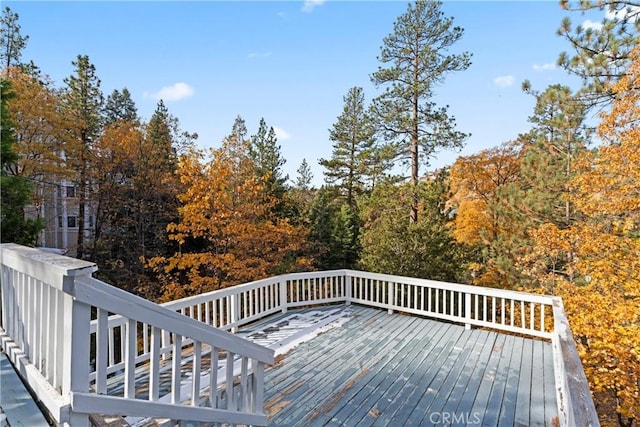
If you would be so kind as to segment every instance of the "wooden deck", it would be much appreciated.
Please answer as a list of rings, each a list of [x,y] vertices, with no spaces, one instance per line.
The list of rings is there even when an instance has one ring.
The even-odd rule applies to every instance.
[[[324,307],[293,311],[268,318],[243,330],[240,334],[284,352],[292,345],[299,344],[294,349],[276,359],[276,365],[267,369],[265,381],[265,408],[272,426],[310,426],[339,425],[349,426],[472,425],[501,426],[552,426],[558,415],[551,343],[478,329],[466,330],[463,326],[398,314],[389,315],[386,311],[353,305]]]

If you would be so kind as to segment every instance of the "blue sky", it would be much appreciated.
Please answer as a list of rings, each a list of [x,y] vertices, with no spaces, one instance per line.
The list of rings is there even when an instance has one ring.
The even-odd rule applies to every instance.
[[[30,35],[22,60],[32,60],[60,86],[73,71],[71,63],[80,54],[86,54],[96,67],[105,95],[127,86],[142,117],[148,120],[161,96],[171,113],[178,117],[184,130],[199,133],[198,146],[217,148],[239,114],[246,120],[249,134],[255,133],[261,116],[276,130],[286,163],[284,170],[293,179],[304,157],[311,166],[316,187],[324,181],[318,159],[331,157],[332,145],[328,132],[342,110],[344,96],[351,87],[362,86],[368,102],[383,90],[370,84],[370,75],[379,65],[377,58],[383,38],[392,32],[395,19],[407,10],[407,1],[315,1],[103,2],[2,2],[20,15],[23,36]],[[588,16],[562,11],[557,1],[445,1],[441,10],[466,32],[452,52],[470,51],[473,55],[470,69],[449,75],[437,92],[436,103],[450,106],[450,113],[456,117],[459,130],[472,134],[461,153],[442,152],[432,162],[432,168],[453,163],[458,155],[474,153],[507,141],[526,131],[534,100],[519,89],[523,80],[529,79],[535,89],[543,90],[549,84],[561,83],[577,87],[579,82],[554,65],[560,51],[571,49],[566,41],[555,34],[563,17],[568,16],[576,23],[601,20],[597,14]]]

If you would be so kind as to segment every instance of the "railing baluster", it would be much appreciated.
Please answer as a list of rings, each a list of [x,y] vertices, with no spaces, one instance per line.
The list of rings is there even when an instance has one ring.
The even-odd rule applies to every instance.
[[[457,304],[456,305],[457,299],[457,292],[452,290],[451,289],[449,293],[450,303],[450,312],[449,314],[453,316],[457,316],[457,312],[456,308]]]
[[[200,385],[201,365],[201,341],[195,341],[193,347],[192,375],[191,406],[199,406]]]
[[[42,372],[45,370],[45,359],[48,357],[47,352],[47,342],[46,338],[48,334],[47,332],[48,320],[48,292],[49,286],[39,280],[40,288],[40,300],[38,305],[40,308],[40,324],[39,328],[40,332],[39,341],[39,345],[40,349],[36,363],[37,369]]]
[[[124,357],[125,365],[124,394],[125,398],[135,398],[135,361],[137,354],[137,321],[128,318],[125,336],[122,337],[122,341],[126,343],[124,345],[125,353]]]
[[[530,316],[529,329],[534,330],[535,328],[535,307],[533,302],[530,302]]]
[[[24,344],[23,349],[25,354],[29,360],[33,360],[32,355],[33,357],[32,338],[31,340],[33,321],[33,301],[32,278],[26,275],[24,286],[24,313],[24,323],[23,332]]]
[[[252,412],[262,411],[264,400],[264,363],[256,361],[254,361],[253,366],[254,366],[253,379],[253,401]]]
[[[204,323],[215,327],[213,320],[212,320],[210,307],[212,303],[211,301],[208,301],[204,303]]]
[[[41,297],[42,285],[39,280],[33,279],[32,302],[33,317],[32,322],[32,332],[31,339],[33,350],[30,358],[32,363],[36,366],[38,366],[41,352],[41,343],[40,338],[42,334],[41,320],[42,318],[41,306],[42,308]]]
[[[181,402],[181,387],[182,343],[182,336],[173,332],[172,358],[172,367],[171,390],[171,403],[176,404]]]
[[[149,400],[152,401],[157,401],[159,398],[160,365],[160,354],[161,336],[161,332],[159,328],[152,326],[151,329],[151,350],[150,359]]]
[[[514,299],[511,299],[510,302],[510,326],[514,326],[515,316],[515,303]],[[522,311],[522,320],[523,318],[522,323],[524,323],[524,311]],[[522,309],[524,309],[523,308],[522,304],[520,304]]]
[[[245,411],[248,406],[248,401],[249,395],[247,386],[248,376],[248,359],[246,356],[242,356],[241,361],[240,389],[240,394],[238,404],[238,411]]]
[[[96,393],[101,394],[106,394],[107,390],[106,384],[108,356],[108,341],[107,318],[107,311],[97,308],[96,331],[96,345],[95,349],[96,355],[96,378],[95,383]]]
[[[55,333],[53,342],[56,343],[64,342],[64,323],[63,319],[64,313],[64,294],[56,290],[54,298],[56,299],[55,317],[53,321],[55,325],[54,329]],[[63,346],[58,345],[54,345],[53,380],[52,384],[55,389],[61,389],[62,384]]]
[[[212,408],[218,408],[217,388],[218,378],[218,370],[219,366],[218,355],[218,349],[215,347],[211,347],[211,353],[210,378],[209,382],[210,386],[209,397],[209,403]]]
[[[142,349],[142,353],[144,354],[148,353],[149,349],[149,332],[148,325],[144,324],[142,324],[142,332],[143,338]]]
[[[234,353],[227,351],[226,372],[226,385],[225,383],[227,398],[227,410],[235,410],[235,403],[233,387],[234,359]]]

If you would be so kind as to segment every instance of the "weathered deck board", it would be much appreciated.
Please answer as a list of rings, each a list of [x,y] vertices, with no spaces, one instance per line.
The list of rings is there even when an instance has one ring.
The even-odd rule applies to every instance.
[[[551,425],[557,414],[551,343],[479,329],[466,330],[463,326],[411,316],[388,313],[382,310],[354,305],[350,306],[334,305],[279,313],[241,329],[237,334],[283,351],[296,342],[298,347],[276,358],[276,364],[267,368],[265,380],[265,410],[272,426],[442,426],[484,425],[488,426]],[[138,393],[144,395],[148,374],[137,377]],[[191,381],[186,371],[185,382]]]
[[[552,420],[551,425],[559,425],[557,406],[556,387],[554,371],[553,350],[551,345],[543,345],[543,357],[544,359],[542,372],[544,376],[544,401],[545,419],[548,425],[550,420]],[[558,422],[554,423],[554,419]]]
[[[467,331],[462,326],[397,314],[390,315],[384,311],[351,305],[351,320],[298,346],[266,371],[265,388],[265,402],[272,426],[306,426],[339,425],[352,426],[443,425],[443,417],[448,417],[448,425],[464,425],[476,423],[480,425],[550,425],[557,412],[550,343],[476,329]]]

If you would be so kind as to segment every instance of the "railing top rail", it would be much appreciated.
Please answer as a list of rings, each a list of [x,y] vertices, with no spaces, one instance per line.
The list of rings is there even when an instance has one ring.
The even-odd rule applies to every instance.
[[[23,272],[38,280],[47,282],[59,289],[62,290],[62,278],[72,276],[89,275],[98,270],[96,264],[94,263],[36,249],[12,243],[5,243],[0,245],[0,251],[1,263],[6,266]],[[56,273],[52,275],[52,271]]]
[[[330,270],[326,271],[318,271],[294,273],[285,274],[257,280],[220,289],[163,303],[162,306],[174,308],[192,305],[211,300],[213,298],[221,298],[240,293],[244,291],[259,288],[265,285],[269,285],[283,281],[310,278],[335,277],[336,275],[345,276],[348,270]]]
[[[462,284],[401,276],[378,273],[373,273],[355,270],[345,270],[346,274],[355,277],[365,278],[400,283],[419,285],[427,285],[431,287],[487,296],[491,296],[539,303],[549,305],[553,304],[554,297],[549,295],[538,294],[509,290]]]
[[[160,304],[165,307],[177,308],[178,307],[193,305],[211,300],[212,295],[217,298],[221,298],[236,294],[248,290],[259,288],[265,285],[269,285],[278,282],[282,276],[275,276],[242,284],[234,285],[229,287],[211,291],[204,293],[186,297]]]
[[[599,421],[586,376],[581,363],[563,306],[562,299],[554,296],[553,306],[554,320],[554,329],[557,336],[557,344],[561,353],[554,356],[561,358],[566,386],[564,399],[565,403],[564,407],[559,409],[565,412],[569,425],[582,426],[599,426]]]
[[[185,336],[235,353],[249,356],[265,363],[272,364],[274,360],[274,351],[258,344],[239,338],[228,333],[211,327],[201,322],[178,313],[168,308],[160,306],[145,299],[128,293],[94,278],[87,277],[76,280],[72,295],[79,301],[102,308],[116,314]]]

